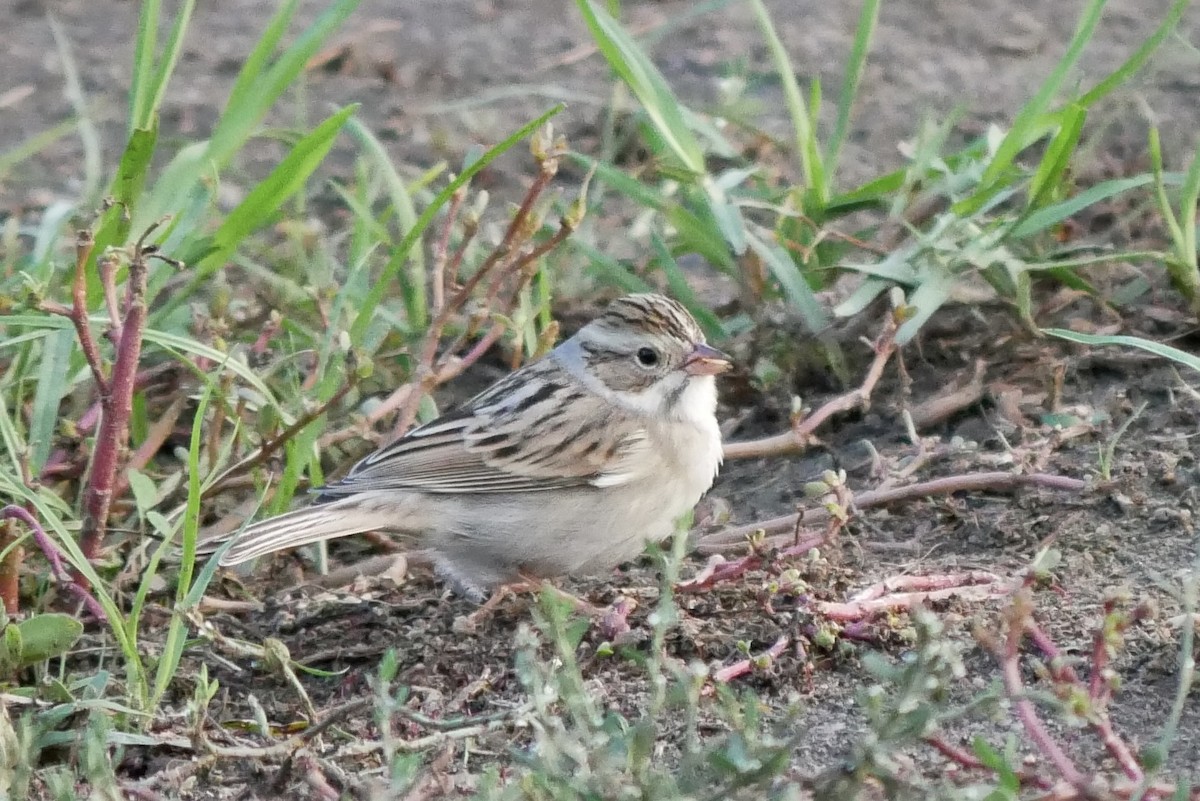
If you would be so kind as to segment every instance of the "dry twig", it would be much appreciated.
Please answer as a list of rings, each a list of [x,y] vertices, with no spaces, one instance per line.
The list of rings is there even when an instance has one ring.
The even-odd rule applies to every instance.
[[[790,431],[754,441],[729,443],[724,446],[725,459],[757,458],[802,452],[814,441],[814,432],[833,415],[849,411],[868,407],[873,390],[883,375],[884,368],[896,349],[895,336],[898,327],[897,312],[889,313],[883,330],[872,344],[875,356],[862,383],[858,388],[831,400],[808,416],[795,415]]]
[[[948,476],[905,486],[863,492],[854,495],[854,507],[860,510],[923,498],[960,492],[1008,491],[1025,487],[1039,487],[1071,492],[1082,492],[1089,486],[1086,481],[1060,475],[1037,473],[1027,475],[999,471]],[[748,539],[759,532],[770,535],[786,531],[795,531],[799,525],[827,520],[828,512],[823,509],[811,509],[749,524],[730,527],[701,537],[696,548],[700,553],[711,554],[746,549]],[[767,542],[782,545],[786,540],[772,536]]]

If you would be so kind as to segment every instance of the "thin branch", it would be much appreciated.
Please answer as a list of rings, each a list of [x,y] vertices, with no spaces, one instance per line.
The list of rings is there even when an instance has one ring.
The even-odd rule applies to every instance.
[[[64,565],[58,547],[28,510],[15,504],[11,504],[0,509],[0,521],[15,519],[22,521],[30,530],[34,540],[44,555],[56,580],[65,586],[67,590],[79,598],[97,620],[103,620],[105,615],[103,608],[95,597],[90,593],[85,584],[76,580]]]
[[[785,636],[780,636],[774,644],[757,657],[750,657],[718,670],[713,673],[713,682],[726,683],[747,674],[751,673],[757,667],[761,669],[768,666],[782,655],[791,640]]]
[[[1021,580],[1009,580],[981,571],[967,573],[903,577],[899,582],[912,588],[904,591],[892,591],[880,595],[872,594],[888,583],[882,582],[844,603],[821,601],[813,602],[813,608],[828,619],[840,621],[859,621],[868,619],[883,612],[907,610],[936,601],[949,599],[970,600],[982,600],[1005,597],[1021,586]]]
[[[97,345],[90,328],[87,309],[86,267],[94,245],[94,238],[91,231],[85,229],[77,232],[76,245],[76,265],[72,289],[72,307],[68,308],[60,304],[48,302],[41,304],[41,310],[66,317],[71,320],[86,360],[101,395],[107,394],[108,387]]]
[[[227,469],[205,489],[204,497],[209,497],[227,488],[233,479],[264,463],[277,451],[297,435],[306,427],[343,399],[357,385],[357,373],[351,369],[346,383],[333,394],[328,400],[305,412],[279,434],[263,443],[258,449]]]
[[[857,388],[829,401],[807,417],[798,417],[793,423],[791,430],[771,437],[745,442],[727,443],[724,448],[725,459],[758,458],[802,452],[812,443],[814,433],[824,422],[836,414],[868,407],[873,390],[881,378],[886,365],[896,349],[895,339],[897,324],[895,312],[890,312],[883,330],[872,345],[875,356],[861,385]]]
[[[16,615],[20,609],[20,569],[23,562],[24,549],[17,544],[16,523],[12,520],[2,520],[0,524],[0,552],[6,553],[0,561],[0,600],[7,615]]]
[[[997,471],[949,476],[899,487],[867,491],[854,495],[855,508],[864,509],[933,496],[946,495],[957,492],[1006,491],[1030,486],[1072,492],[1081,492],[1088,488],[1087,481],[1059,475],[1039,473],[1027,475]],[[768,535],[795,530],[798,524],[822,522],[828,518],[825,509],[809,509],[795,514],[781,516],[745,525],[730,527],[701,537],[698,543],[699,553],[713,553],[729,550],[731,546],[743,547],[748,538],[760,531]]]
[[[144,240],[155,228],[151,227],[133,249],[128,268],[125,315],[120,329],[111,381],[101,395],[102,419],[97,434],[89,478],[84,497],[84,516],[79,545],[89,561],[97,556],[105,535],[118,467],[128,443],[128,427],[147,311],[146,298],[148,268],[147,259],[149,255],[143,247]]]
[[[938,735],[931,735],[924,738],[925,742],[951,761],[967,769],[983,771],[991,771],[979,758],[962,748],[947,742],[944,738]],[[1019,769],[1016,774],[1022,786],[1032,786],[1042,790],[1050,790],[1054,785],[1053,781]]]
[[[1139,784],[1144,778],[1144,773],[1135,755],[1114,729],[1106,711],[1101,704],[1104,700],[1095,695],[1091,695],[1093,702],[1087,718],[1089,724],[1128,779]],[[1084,690],[1085,686],[1075,670],[1067,663],[1066,658],[1045,631],[1031,617],[1025,624],[1026,634],[1050,662],[1050,668],[1055,680]],[[1102,646],[1093,651],[1092,681],[1102,674],[1107,657],[1106,649]],[[1101,623],[1095,639],[1102,641],[1104,624]]]
[[[447,277],[446,267],[450,240],[454,225],[466,195],[465,187],[453,192],[448,206],[445,224],[435,247],[432,268],[432,309],[435,314],[441,312],[445,305],[445,297]]]
[[[927,429],[944,421],[961,411],[976,404],[983,398],[985,387],[983,379],[986,372],[987,363],[979,358],[975,364],[972,376],[964,385],[947,388],[942,392],[924,400],[910,411],[912,425],[917,430]]]
[[[1087,798],[1089,781],[1046,728],[1025,689],[1020,674],[1020,646],[1030,612],[1031,601],[1027,590],[1018,595],[1012,611],[1003,647],[996,655],[1000,662],[1002,678],[1006,693],[1014,705],[1018,717],[1031,741],[1035,744],[1040,754],[1046,757],[1064,780],[1083,796]]]

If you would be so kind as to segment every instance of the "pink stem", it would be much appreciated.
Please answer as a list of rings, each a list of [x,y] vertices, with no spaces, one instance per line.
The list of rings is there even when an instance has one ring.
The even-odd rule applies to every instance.
[[[21,506],[11,504],[0,509],[0,520],[17,519],[25,523],[30,529],[35,542],[46,558],[57,581],[61,582],[74,594],[79,597],[91,613],[98,619],[104,619],[103,608],[91,593],[80,583],[73,579],[69,571],[65,568],[57,546],[31,514]]]

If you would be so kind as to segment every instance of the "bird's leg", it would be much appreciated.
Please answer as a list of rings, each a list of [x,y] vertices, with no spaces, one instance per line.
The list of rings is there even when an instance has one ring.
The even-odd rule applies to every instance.
[[[543,586],[544,580],[531,578],[521,574],[516,581],[498,585],[484,603],[471,613],[455,620],[454,630],[459,633],[469,633],[476,630],[480,622],[490,617],[501,603],[508,598],[523,592],[535,592]]]
[[[558,587],[547,579],[535,577],[519,572],[517,580],[497,586],[488,599],[475,611],[455,621],[455,630],[464,633],[474,631],[480,622],[488,618],[505,599],[521,593],[537,594],[545,590],[557,598],[570,604],[575,611],[583,614],[594,620],[601,620],[608,612]]]

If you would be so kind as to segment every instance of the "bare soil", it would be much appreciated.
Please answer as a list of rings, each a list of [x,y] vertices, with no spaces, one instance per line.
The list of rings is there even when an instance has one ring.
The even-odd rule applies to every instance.
[[[838,600],[885,577],[978,569],[1014,576],[1047,541],[1063,553],[1054,591],[1038,592],[1039,618],[1067,653],[1087,654],[1106,592],[1120,585],[1160,603],[1160,617],[1134,628],[1116,666],[1122,678],[1113,718],[1132,744],[1152,743],[1176,692],[1179,629],[1165,621],[1180,608],[1167,590],[1196,559],[1197,401],[1166,366],[1143,356],[1108,350],[1091,352],[1029,338],[1002,308],[948,311],[907,354],[914,403],[970,375],[978,358],[987,361],[986,400],[927,432],[944,451],[917,478],[1005,468],[1014,462],[1083,479],[1098,475],[1100,450],[1136,409],[1146,404],[1116,445],[1112,484],[1078,495],[1041,490],[954,495],[865,512],[822,557],[794,563],[817,598]],[[472,142],[494,142],[559,98],[570,104],[558,122],[578,150],[593,147],[611,83],[572,4],[550,0],[397,4],[365,0],[326,61],[310,73],[306,100],[314,116],[329,103],[360,102],[362,117],[388,142],[397,162],[418,170],[444,158],[456,163]],[[264,599],[262,612],[210,616],[219,630],[246,640],[281,639],[298,661],[334,674],[302,678],[319,711],[367,694],[382,652],[397,649],[400,682],[413,686],[414,707],[432,716],[475,714],[506,708],[524,696],[513,670],[514,630],[530,616],[528,599],[512,599],[472,635],[455,633],[454,621],[472,609],[418,574],[397,588],[381,582],[336,592],[277,587],[292,561],[276,562],[275,582],[251,578],[250,591]],[[989,4],[896,0],[885,4],[844,164],[847,184],[902,162],[896,146],[913,135],[922,119],[962,110],[958,133],[965,137],[1009,117],[1048,72],[1072,32],[1081,2],[1041,3],[1019,0]],[[799,601],[767,608],[760,600],[767,574],[759,572],[682,601],[684,622],[668,642],[669,654],[722,667],[740,659],[739,641],[758,654],[784,635],[794,644],[770,665],[736,681],[756,692],[776,717],[799,698],[803,711],[781,724],[807,734],[795,754],[793,772],[805,776],[835,765],[863,726],[855,695],[866,680],[859,656],[868,649],[899,657],[906,649],[904,616],[873,624],[868,638],[823,651],[811,641],[812,616]],[[0,152],[71,114],[46,14],[52,11],[70,43],[109,164],[119,153],[137,5],[113,0],[0,0],[7,55],[0,100]],[[892,371],[869,412],[844,418],[822,434],[828,448],[799,457],[728,464],[712,494],[728,502],[736,524],[794,511],[808,482],[830,467],[845,467],[854,490],[869,489],[916,454],[899,421],[899,385]],[[625,3],[631,28],[664,35],[652,49],[659,65],[684,98],[701,109],[716,98],[722,78],[743,70],[759,123],[786,140],[782,99],[754,24],[740,4],[673,22],[693,6],[683,2]],[[1147,115],[1163,126],[1167,153],[1186,153],[1200,117],[1194,54],[1179,43],[1168,46],[1135,83],[1093,116],[1092,156],[1100,173],[1142,169]],[[211,125],[264,16],[261,2],[214,0],[200,4],[163,122],[171,133],[197,137]],[[832,89],[851,42],[856,4],[769,3],[796,65]],[[207,660],[224,688],[211,713],[216,722],[247,721],[253,694],[274,726],[286,727],[304,717],[295,692],[268,670],[215,648],[197,650],[184,672]],[[166,793],[187,798],[318,797],[300,770],[276,760],[223,760],[204,778]],[[77,140],[66,139],[20,168],[0,190],[2,213],[41,208],[79,183],[83,164]],[[1142,42],[1168,5],[1167,0],[1113,0],[1078,79],[1096,81]],[[624,595],[638,600],[628,646],[643,649],[659,579],[648,561],[566,587],[597,605]],[[629,658],[594,656],[601,637],[593,630],[581,646],[590,689],[632,717],[647,692],[643,670]],[[781,431],[790,401],[785,390],[762,393],[742,389],[722,405],[733,440]],[[1170,292],[1156,291],[1122,313],[1125,329],[1195,348],[1191,327]],[[509,762],[522,735],[504,730],[474,740],[469,763],[460,742],[444,762],[445,792],[470,789],[483,764]],[[950,602],[937,607],[952,635],[970,643],[972,626],[995,627],[999,604]],[[1200,782],[1200,709],[1191,703],[1170,765]],[[1094,324],[1111,318],[1087,301],[1047,297],[1043,325]],[[131,777],[154,775],[188,756],[172,749],[132,749],[125,768]],[[1138,210],[1116,207],[1093,230],[1098,239],[1127,241]],[[329,752],[374,732],[371,713],[362,711],[324,739]],[[990,657],[972,644],[964,695],[995,677]],[[501,194],[522,184],[524,163],[513,158],[485,176]],[[806,374],[794,382],[813,408],[836,390]],[[266,142],[238,166],[251,175],[279,156]],[[1099,751],[1084,731],[1061,733],[1083,761]],[[1081,422],[1064,432],[1051,413],[1070,413]],[[992,722],[978,728],[995,739],[1012,725]],[[345,173],[347,152],[335,153],[329,174]],[[256,741],[230,727],[229,741]],[[284,108],[275,122],[294,120],[294,110]],[[1194,13],[1179,32],[1190,40]],[[350,774],[371,763],[346,761]],[[304,3],[307,20],[322,4]]]

